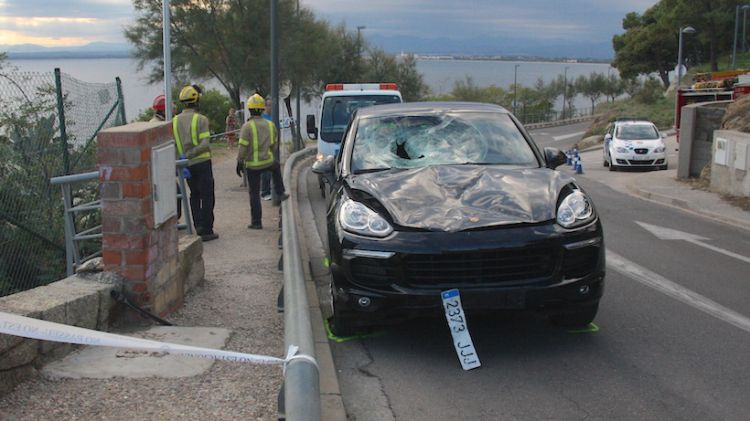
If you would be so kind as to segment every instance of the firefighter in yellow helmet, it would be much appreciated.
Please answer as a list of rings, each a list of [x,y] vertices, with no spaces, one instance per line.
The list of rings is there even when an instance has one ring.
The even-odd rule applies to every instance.
[[[236,173],[240,177],[245,173],[247,177],[251,211],[251,223],[247,228],[254,229],[262,229],[262,212],[260,196],[260,182],[261,174],[266,171],[271,171],[275,190],[281,201],[285,200],[289,197],[284,188],[279,162],[274,157],[274,146],[278,141],[278,131],[273,122],[263,119],[262,114],[265,108],[265,99],[257,93],[248,98],[247,105],[251,118],[240,128],[239,147],[237,159]]]
[[[209,140],[210,135],[208,118],[198,112],[201,93],[201,89],[196,85],[188,85],[183,88],[179,95],[179,100],[185,107],[181,113],[173,118],[172,125],[178,156],[189,160],[188,168],[190,176],[187,180],[190,190],[190,196],[189,200],[192,212],[194,224],[198,235],[205,241],[210,241],[220,237],[213,231],[215,198],[214,191],[214,179],[212,170],[211,155]]]

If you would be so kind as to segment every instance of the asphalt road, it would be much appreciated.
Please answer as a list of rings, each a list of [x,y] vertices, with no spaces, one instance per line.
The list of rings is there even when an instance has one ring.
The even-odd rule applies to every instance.
[[[593,198],[604,225],[608,262],[605,294],[595,323],[601,328],[597,333],[573,334],[550,326],[543,317],[532,314],[502,314],[469,318],[469,328],[483,367],[465,373],[457,359],[444,317],[405,323],[380,335],[332,345],[346,410],[351,420],[552,419],[747,419],[750,408],[750,366],[747,359],[750,343],[750,260],[750,236],[747,232],[629,196],[619,190],[629,173],[611,173],[591,165],[578,181]],[[531,134],[540,145],[566,149],[578,139],[585,126],[542,129]],[[317,180],[308,173],[306,181],[319,233],[323,234],[324,202],[317,188]],[[661,240],[644,227],[663,227],[700,236],[708,240]]]

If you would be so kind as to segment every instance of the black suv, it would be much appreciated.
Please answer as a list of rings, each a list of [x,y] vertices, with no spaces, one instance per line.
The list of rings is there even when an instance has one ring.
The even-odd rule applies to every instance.
[[[407,103],[369,107],[358,110],[349,122],[338,157],[317,162],[312,171],[326,175],[332,184],[327,213],[327,230],[331,261],[332,328],[338,336],[351,334],[361,328],[400,320],[406,317],[441,311],[441,291],[458,288],[465,310],[526,309],[544,311],[554,323],[565,326],[586,326],[594,319],[603,290],[605,263],[602,228],[592,201],[571,177],[554,169],[565,161],[565,155],[550,147],[541,152],[517,120],[501,106],[470,103]]]

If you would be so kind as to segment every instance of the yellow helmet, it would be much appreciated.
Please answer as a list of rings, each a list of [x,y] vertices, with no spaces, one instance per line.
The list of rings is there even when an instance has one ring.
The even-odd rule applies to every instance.
[[[181,91],[179,95],[179,100],[184,103],[193,103],[198,102],[200,96],[200,92],[193,86],[189,85],[184,87]]]
[[[257,94],[254,94],[248,98],[246,104],[248,109],[256,109],[261,110],[265,109],[265,99],[260,95],[256,93]]]

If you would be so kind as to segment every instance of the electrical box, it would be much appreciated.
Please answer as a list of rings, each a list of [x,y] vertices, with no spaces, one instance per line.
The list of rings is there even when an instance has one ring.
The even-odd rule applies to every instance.
[[[728,162],[728,143],[726,139],[721,138],[717,137],[715,142],[714,161],[717,164],[721,165],[726,166]]]
[[[154,215],[154,226],[158,227],[177,214],[177,202],[176,198],[177,192],[175,177],[176,172],[175,157],[175,143],[171,141],[152,148],[152,166],[151,170],[152,178],[152,192]]]

